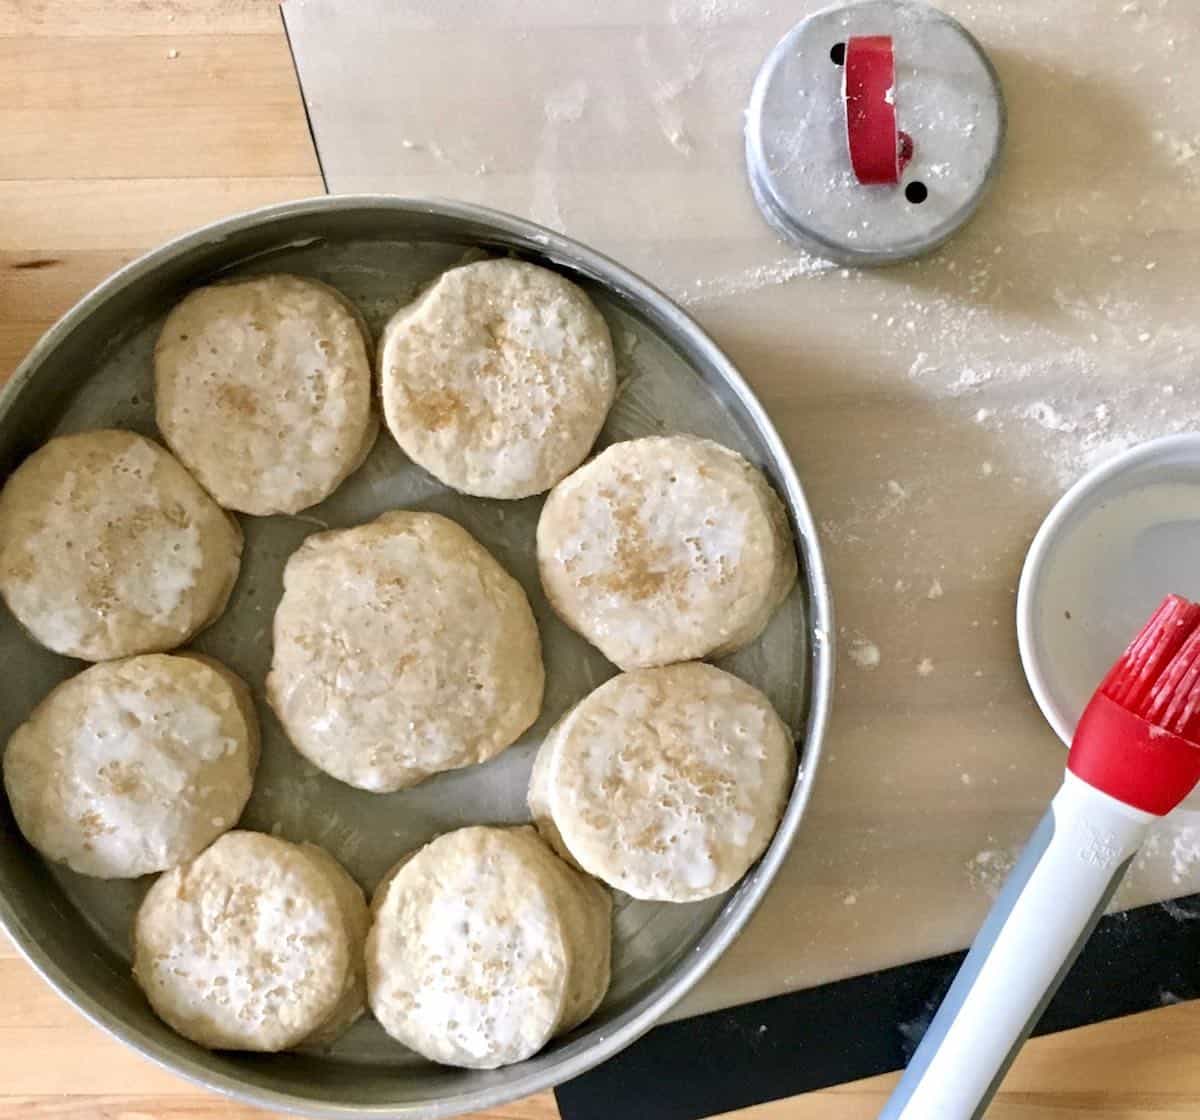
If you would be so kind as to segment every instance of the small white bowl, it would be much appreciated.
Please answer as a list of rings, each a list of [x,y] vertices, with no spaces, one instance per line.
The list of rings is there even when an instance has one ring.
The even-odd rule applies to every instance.
[[[1027,554],[1017,595],[1017,627],[1020,655],[1031,690],[1041,710],[1063,742],[1069,745],[1082,710],[1106,673],[1166,593],[1200,600],[1200,432],[1162,438],[1136,446],[1093,469],[1068,490],[1044,521]],[[1188,808],[1199,807],[1194,793]]]

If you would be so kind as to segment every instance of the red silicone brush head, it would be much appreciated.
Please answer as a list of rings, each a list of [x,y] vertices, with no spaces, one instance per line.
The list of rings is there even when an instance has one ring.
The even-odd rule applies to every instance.
[[[1100,685],[1099,691],[1113,701],[1156,726],[1194,742],[1200,737],[1199,696],[1195,685],[1200,671],[1200,605],[1171,594],[1161,604]]]
[[[1200,780],[1200,606],[1175,595],[1167,597],[1107,675],[1080,720],[1067,763],[1071,771],[1105,793],[1139,809],[1161,815],[1175,807]]]

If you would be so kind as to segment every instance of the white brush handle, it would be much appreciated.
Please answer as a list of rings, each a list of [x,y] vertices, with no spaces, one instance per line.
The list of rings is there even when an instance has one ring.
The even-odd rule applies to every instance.
[[[1003,888],[953,984],[897,1088],[880,1115],[880,1120],[970,1120],[982,1116],[1006,1071],[1095,926],[1154,817],[1111,798],[1069,773]]]

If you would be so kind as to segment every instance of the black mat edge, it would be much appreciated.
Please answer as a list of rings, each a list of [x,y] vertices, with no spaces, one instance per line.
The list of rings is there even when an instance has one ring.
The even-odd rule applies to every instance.
[[[899,1069],[906,1064],[966,954],[957,952],[660,1026],[606,1063],[555,1090],[562,1120],[609,1120],[619,1116],[649,1120],[694,1120]],[[1200,894],[1111,914],[1103,919],[1033,1033],[1049,1034],[1200,997]]]

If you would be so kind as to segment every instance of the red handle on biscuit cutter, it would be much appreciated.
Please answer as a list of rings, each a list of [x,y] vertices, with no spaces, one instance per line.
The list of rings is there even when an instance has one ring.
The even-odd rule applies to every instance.
[[[853,36],[845,44],[843,92],[846,112],[847,134],[850,159],[856,177],[861,184],[896,184],[913,151],[912,138],[898,130],[894,101],[895,73],[893,41],[891,36]]]

